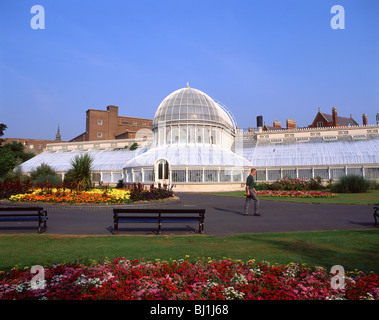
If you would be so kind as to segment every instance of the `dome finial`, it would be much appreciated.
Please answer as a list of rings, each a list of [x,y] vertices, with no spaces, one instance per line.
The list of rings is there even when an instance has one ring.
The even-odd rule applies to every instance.
[[[187,84],[186,88],[190,88],[189,83],[188,81]]]

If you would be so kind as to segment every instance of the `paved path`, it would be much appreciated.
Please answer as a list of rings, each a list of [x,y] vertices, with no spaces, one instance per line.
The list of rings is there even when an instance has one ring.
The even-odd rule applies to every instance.
[[[205,229],[205,235],[224,236],[234,234],[302,231],[329,230],[365,229],[373,229],[373,206],[349,205],[310,204],[268,201],[260,200],[260,210],[261,216],[243,216],[244,198],[238,198],[197,194],[179,194],[181,201],[163,206],[173,208],[206,208]],[[111,207],[105,207],[93,209],[71,209],[67,208],[59,209],[49,207],[48,212],[48,228],[45,234],[82,235],[112,235],[113,227],[113,215]],[[134,224],[127,227],[126,224],[119,224],[119,235],[137,235],[156,234],[156,224]],[[18,224],[0,222],[0,234],[36,233],[36,226],[32,223],[22,223]],[[183,235],[197,233],[197,224],[162,224],[162,235],[174,234]]]

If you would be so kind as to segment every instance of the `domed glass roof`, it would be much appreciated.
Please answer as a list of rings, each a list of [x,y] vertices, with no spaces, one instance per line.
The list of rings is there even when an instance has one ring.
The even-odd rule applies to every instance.
[[[210,122],[224,125],[233,131],[235,128],[235,124],[232,116],[228,114],[229,112],[202,91],[192,88],[187,85],[187,87],[176,91],[172,93],[163,100],[156,112],[153,122],[153,126],[157,126],[161,122],[171,122],[176,121],[192,122],[199,123],[197,122],[205,123]]]

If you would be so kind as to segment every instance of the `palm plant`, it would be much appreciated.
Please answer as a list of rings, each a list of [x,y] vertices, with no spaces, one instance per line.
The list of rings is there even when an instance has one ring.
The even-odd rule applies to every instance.
[[[66,173],[65,177],[65,181],[72,185],[75,185],[78,190],[87,190],[91,188],[92,181],[91,180],[91,173],[93,162],[93,158],[87,154],[82,155],[78,155],[73,158],[70,162],[72,168]]]

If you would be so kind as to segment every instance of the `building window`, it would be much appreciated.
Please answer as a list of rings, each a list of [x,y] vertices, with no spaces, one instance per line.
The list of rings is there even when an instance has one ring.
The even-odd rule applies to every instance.
[[[173,170],[172,173],[172,182],[186,182],[186,170]]]
[[[102,133],[98,133],[97,136],[97,138],[102,138]]]
[[[203,170],[189,170],[188,172],[188,176],[189,182],[202,182],[203,180]]]
[[[154,182],[154,171],[152,170],[145,170],[144,173],[144,182]]]
[[[43,145],[38,145],[38,149],[41,150],[43,149]]]
[[[160,180],[164,179],[168,179],[169,177],[169,165],[167,161],[163,160],[158,165],[158,179]]]
[[[98,120],[97,123],[98,125],[102,125],[103,124],[102,120]]]
[[[323,127],[323,122],[321,121],[322,122],[317,122],[317,127]]]
[[[205,174],[204,178],[205,182],[217,182],[218,180],[218,170],[205,170]]]

